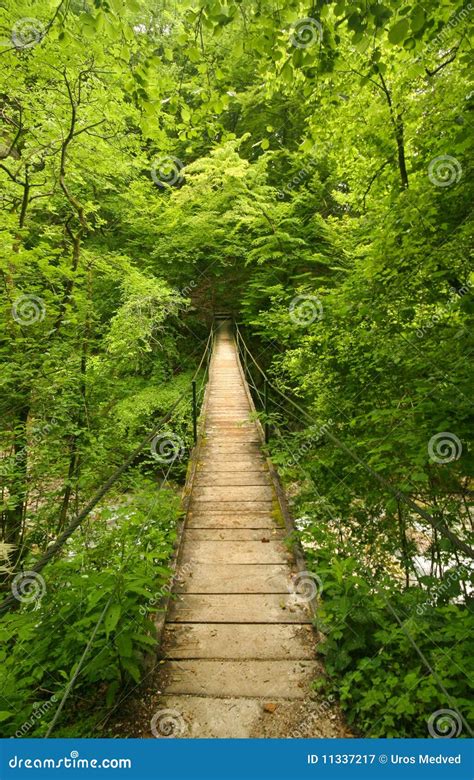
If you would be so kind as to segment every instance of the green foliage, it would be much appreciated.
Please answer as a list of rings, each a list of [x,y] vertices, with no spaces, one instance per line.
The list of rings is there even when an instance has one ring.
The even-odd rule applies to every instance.
[[[317,649],[324,662],[327,678],[319,682],[319,687],[337,696],[350,724],[357,733],[372,737],[426,737],[427,722],[431,714],[443,707],[456,708],[469,723],[474,715],[469,680],[473,672],[469,643],[473,615],[464,606],[458,605],[439,606],[429,603],[429,590],[424,597],[418,588],[412,588],[402,594],[392,589],[385,589],[373,579],[359,574],[361,559],[345,558],[320,562],[317,569],[324,582],[324,595],[317,614],[317,623],[324,636]],[[436,672],[436,679],[414,649],[414,641],[425,659]],[[399,626],[387,602],[401,619],[403,628]],[[435,578],[431,578],[430,587],[435,587]],[[440,691],[440,681],[448,695]]]
[[[43,736],[99,620],[100,624],[78,676],[61,721],[65,729],[81,711],[81,700],[87,698],[94,703],[98,720],[104,713],[104,708],[112,706],[119,691],[140,681],[146,655],[154,650],[156,642],[152,613],[159,610],[159,597],[170,576],[168,563],[176,536],[176,523],[179,516],[179,502],[171,490],[159,491],[153,483],[142,483],[141,488],[128,496],[126,502],[100,511],[68,548],[67,557],[50,565],[45,572],[46,593],[39,603],[25,605],[3,619],[1,629],[2,642],[1,675],[2,695],[12,709],[9,716],[3,713],[3,733],[7,736]],[[55,731],[55,736],[61,736],[61,727]]]
[[[473,281],[468,248],[472,242],[472,165],[470,55],[472,16],[461,2],[422,4],[320,0],[310,6],[290,0],[277,9],[268,1],[165,3],[109,0],[84,3],[6,1],[0,9],[0,265],[1,455],[2,572],[7,593],[9,572],[44,552],[115,468],[120,466],[182,392],[186,395],[214,310],[229,310],[244,321],[260,360],[279,387],[295,397],[313,419],[318,432],[272,400],[269,419],[284,430],[271,451],[291,491],[305,544],[327,568],[327,667],[352,722],[365,733],[424,735],[422,707],[437,709],[432,685],[365,574],[357,580],[356,563],[380,580],[401,611],[465,560],[449,540],[418,519],[373,478],[373,472],[428,510],[454,536],[472,545],[471,491],[473,475],[471,377],[467,357],[472,351]],[[131,538],[136,529],[133,513],[120,529],[98,532],[94,548],[79,549],[94,530],[78,531],[67,554],[48,567],[48,594],[37,613],[24,609],[3,621],[14,653],[5,686],[20,714],[16,720],[2,704],[0,718],[14,730],[45,696],[61,690],[105,604],[107,572],[114,575],[113,598],[93,645],[98,652],[79,680],[86,696],[98,683],[110,704],[123,686],[137,680],[150,626],[135,612],[156,577],[163,582],[172,532],[162,516],[163,556],[153,568],[135,558]],[[181,440],[184,454],[168,467],[146,450],[117,486],[117,504],[129,493],[139,514],[143,478],[183,480],[192,436],[188,403],[175,412],[167,433]],[[464,627],[468,577],[464,572],[423,616],[420,643],[431,658],[424,636],[439,636],[440,648],[462,635],[439,625],[444,613]],[[441,463],[429,455],[432,437],[447,430],[461,443],[459,455]],[[455,646],[451,671],[433,654],[448,689],[462,707],[465,691],[453,668],[462,665]],[[420,700],[406,700],[404,672],[420,678]],[[32,663],[19,655],[40,620]],[[62,635],[56,612],[75,625],[80,641]],[[352,462],[326,431],[334,433],[371,471]],[[381,698],[383,672],[396,722]],[[333,627],[344,614],[351,622],[351,633]],[[84,734],[94,729],[91,713],[82,712]],[[419,570],[421,552],[430,571]]]

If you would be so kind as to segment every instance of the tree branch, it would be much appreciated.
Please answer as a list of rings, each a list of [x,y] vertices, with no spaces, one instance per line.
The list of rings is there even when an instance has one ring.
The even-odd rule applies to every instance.
[[[432,77],[442,70],[445,67],[455,60],[458,52],[459,46],[457,46],[451,51],[455,52],[449,58],[433,70],[425,69],[426,74],[430,77]]]

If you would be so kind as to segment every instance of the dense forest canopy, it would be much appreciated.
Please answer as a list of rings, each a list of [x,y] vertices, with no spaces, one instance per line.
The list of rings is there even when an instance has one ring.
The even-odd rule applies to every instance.
[[[278,387],[301,405],[314,423],[290,415],[288,406],[270,406],[271,452],[287,485],[302,541],[323,582],[321,621],[328,687],[340,701],[353,727],[370,736],[425,736],[428,714],[449,707],[467,736],[472,530],[471,356],[474,303],[470,260],[472,177],[471,3],[335,0],[314,2],[117,0],[7,0],[0,5],[0,224],[2,561],[3,595],[21,592],[2,620],[1,720],[10,735],[31,721],[28,736],[44,736],[59,701],[102,611],[106,616],[95,639],[93,658],[77,681],[54,733],[92,735],[108,709],[141,677],[145,656],[154,642],[149,595],[166,585],[180,511],[178,495],[193,437],[188,407],[179,407],[167,435],[179,443],[179,457],[160,459],[146,448],[46,567],[25,586],[23,578],[188,386],[202,354],[214,311],[229,311],[242,324],[258,359]],[[402,493],[431,515],[432,524],[409,510]],[[369,468],[361,466],[330,438],[333,434]],[[435,673],[431,674],[409,640],[413,636]],[[386,606],[388,594],[397,614],[409,637]]]

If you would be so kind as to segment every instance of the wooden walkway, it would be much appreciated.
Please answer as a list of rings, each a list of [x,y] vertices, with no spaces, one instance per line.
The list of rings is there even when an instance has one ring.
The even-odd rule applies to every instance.
[[[172,710],[183,728],[176,734],[185,737],[256,737],[265,735],[265,719],[304,698],[320,668],[315,661],[315,640],[308,607],[290,592],[295,568],[284,539],[285,532],[275,519],[279,517],[276,495],[264,457],[256,424],[248,419],[251,408],[239,367],[236,349],[229,327],[224,323],[219,330],[211,364],[204,432],[178,564],[179,580],[176,597],[172,600],[163,633],[162,653],[165,658],[160,685],[160,708]]]

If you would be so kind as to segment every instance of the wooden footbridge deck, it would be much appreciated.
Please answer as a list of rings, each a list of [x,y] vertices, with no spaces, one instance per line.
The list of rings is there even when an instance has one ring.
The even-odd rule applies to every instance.
[[[160,688],[159,708],[174,711],[182,727],[177,730],[184,737],[231,737],[264,736],[265,718],[305,697],[319,668],[315,661],[315,640],[308,606],[292,593],[295,565],[285,541],[286,530],[277,520],[281,517],[274,484],[261,448],[261,437],[256,423],[250,419],[251,403],[229,323],[223,323],[217,332],[203,414],[203,431],[197,454],[197,465],[178,562],[178,583],[166,618],[161,649],[164,659]]]

